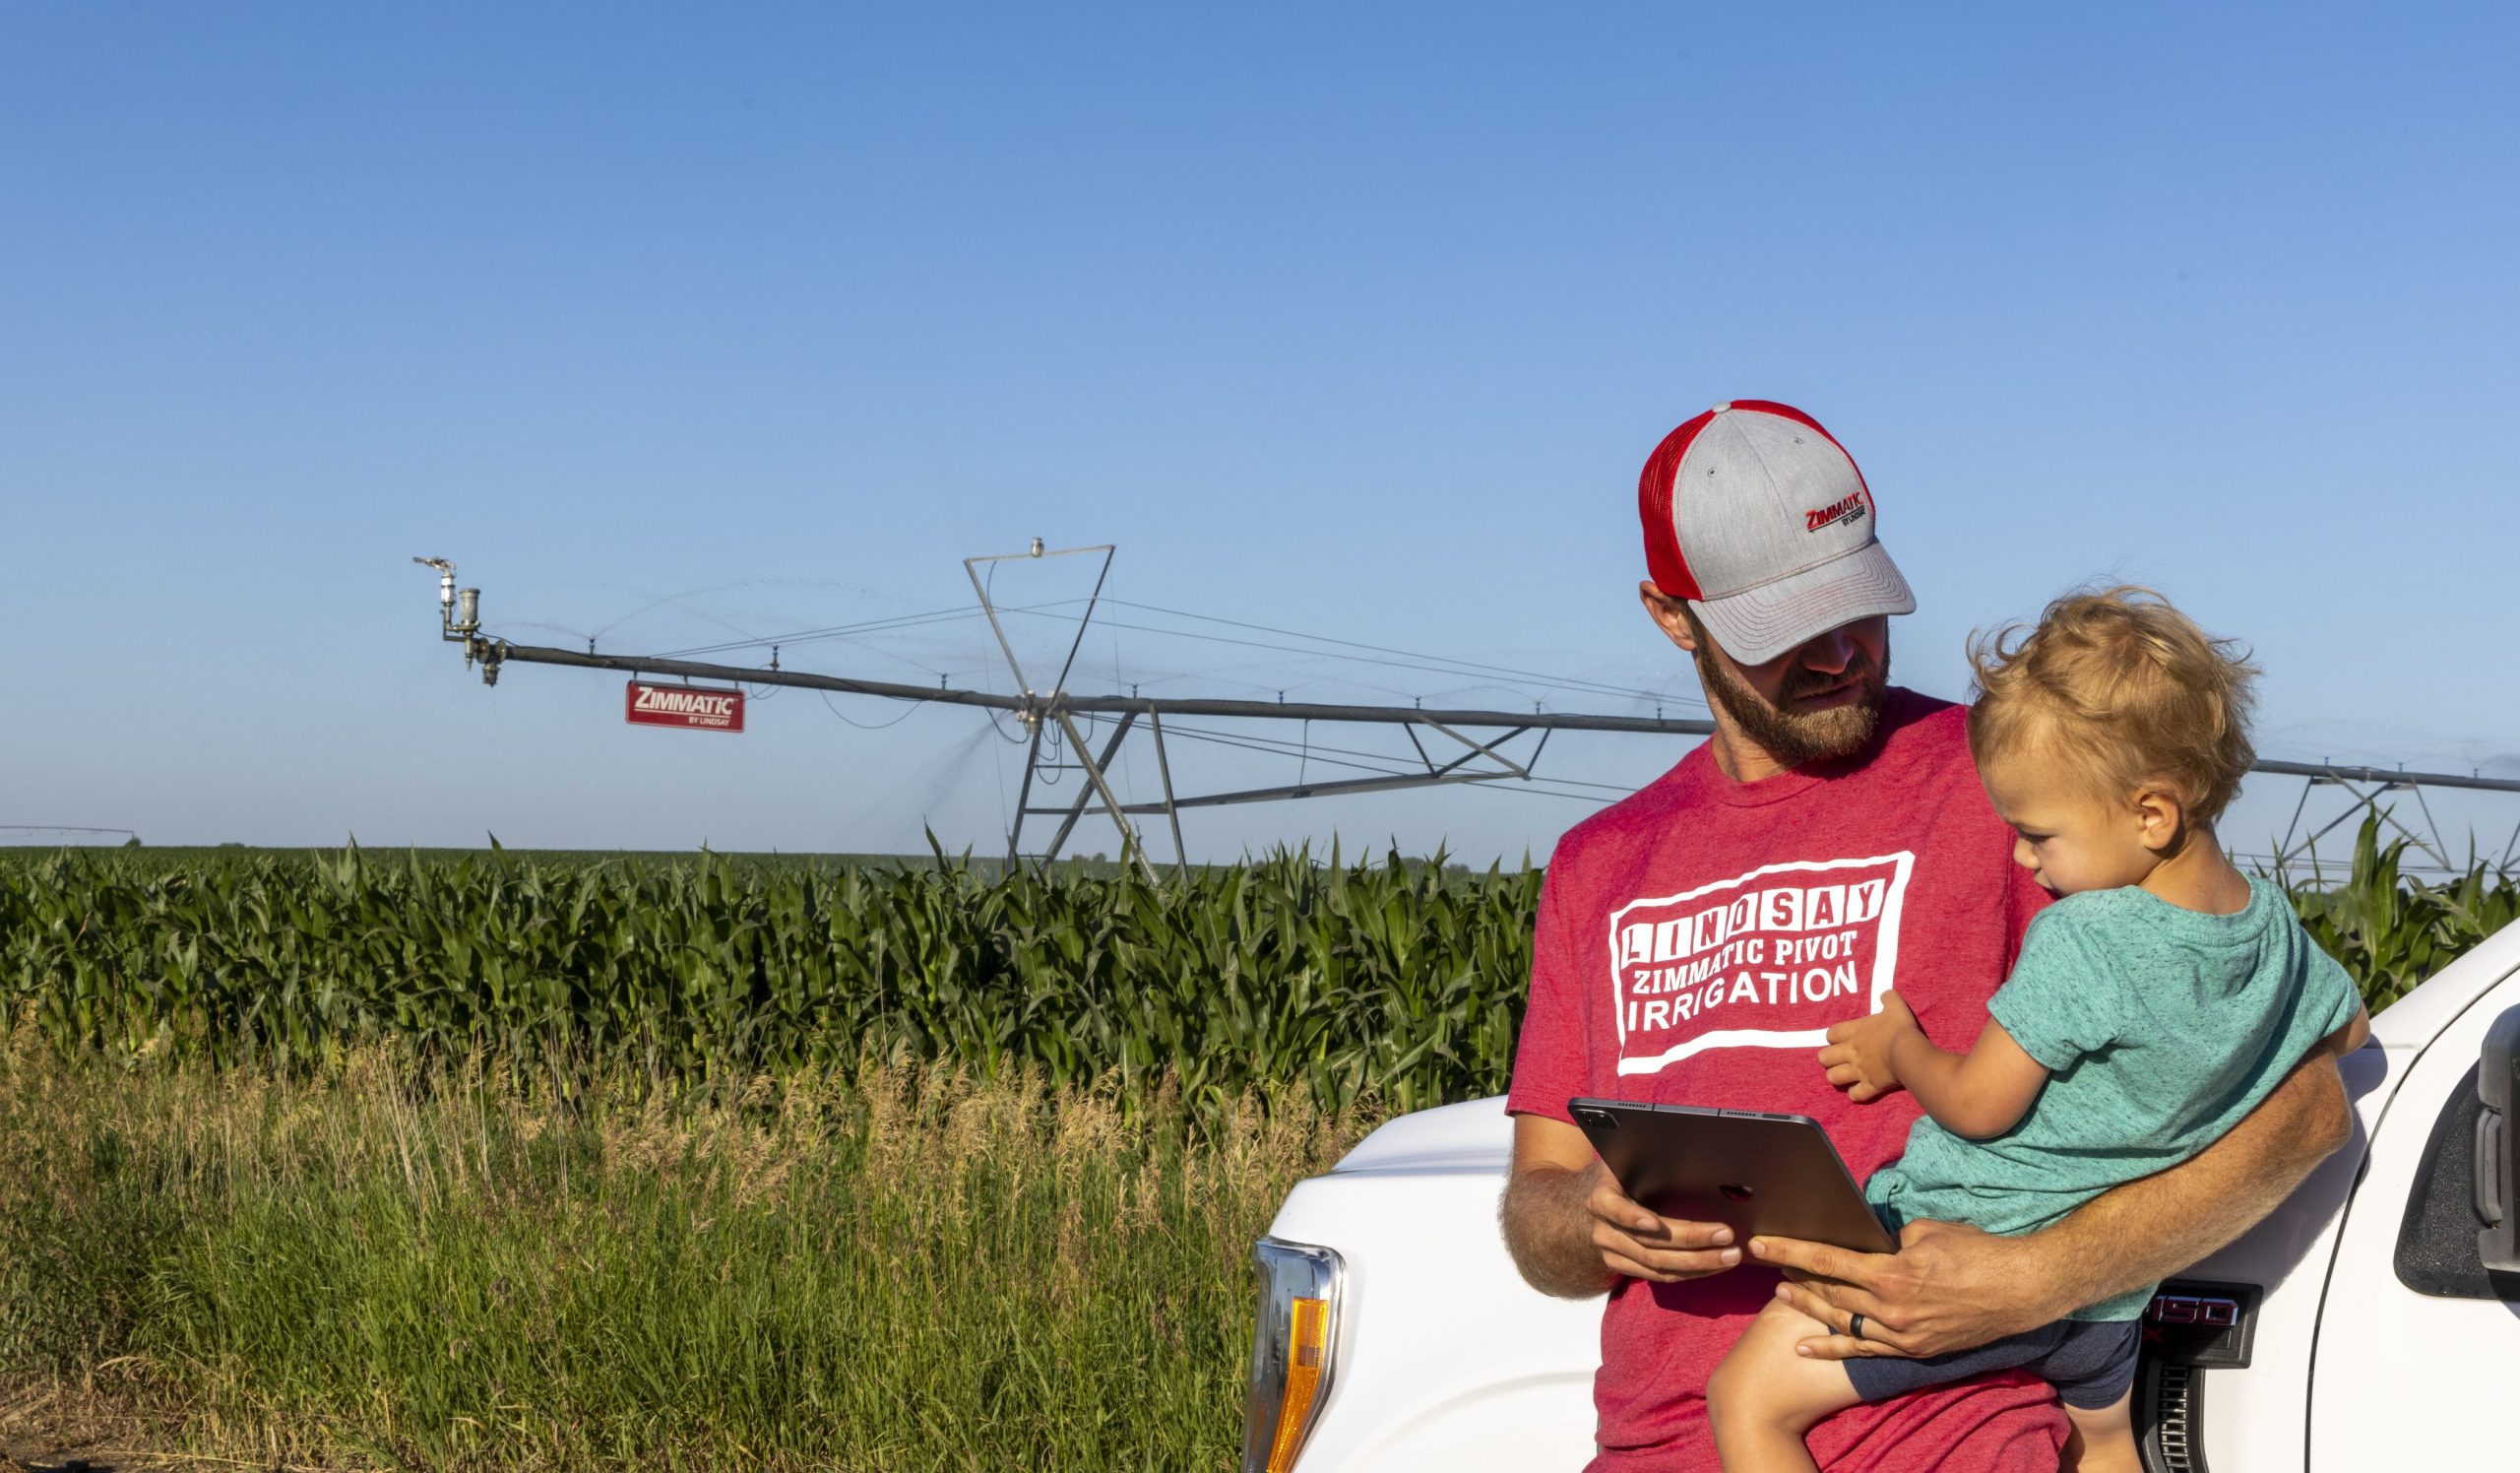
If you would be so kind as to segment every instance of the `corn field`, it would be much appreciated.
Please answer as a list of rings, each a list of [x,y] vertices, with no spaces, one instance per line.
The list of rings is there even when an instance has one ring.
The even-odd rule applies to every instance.
[[[1507,1081],[1528,970],[1539,871],[1446,872],[1442,864],[1326,863],[1292,852],[1152,885],[1131,874],[1022,868],[1002,877],[946,857],[916,865],[518,857],[499,851],[443,862],[351,850],[166,859],[76,852],[0,863],[0,1012],[70,1053],[284,1069],[332,1066],[356,1049],[387,1042],[441,1059],[485,1056],[564,1073],[596,1063],[656,1078],[744,1081],[764,1072],[938,1063],[992,1079],[1030,1070],[1055,1087],[1114,1080],[1123,1098],[1139,1098],[1167,1078],[1197,1108],[1291,1084],[1333,1111],[1365,1099],[1395,1111],[1500,1092]],[[2381,1007],[2520,912],[2520,888],[2482,869],[2444,886],[2412,881],[2366,824],[2348,873],[2294,892],[2306,925]]]
[[[2480,864],[2459,878],[2436,885],[2414,880],[2400,874],[2405,841],[2380,845],[2376,820],[2366,820],[2360,831],[2349,870],[2334,884],[2321,884],[2318,876],[2293,890],[2295,905],[2310,934],[2354,975],[2369,1008],[2376,1012],[2409,992],[2489,934],[2520,918],[2520,883]]]
[[[954,1065],[990,1079],[1031,1068],[1054,1087],[1112,1079],[1133,1099],[1170,1079],[1202,1108],[1263,1085],[1300,1085],[1329,1110],[1365,1098],[1405,1110],[1496,1090],[1509,1071],[1540,872],[1448,873],[1437,864],[1320,864],[1293,852],[1153,886],[1134,876],[1024,869],[1001,879],[950,859],[916,866],[760,865],[705,855],[689,861],[548,862],[494,852],[450,863],[349,850],[295,857],[253,855],[182,863],[72,853],[0,866],[0,1005],[51,1044],[74,1051],[273,1067],[327,1066],[365,1045],[390,1041],[427,1055],[632,1068],[653,1077],[728,1079],[872,1063]]]

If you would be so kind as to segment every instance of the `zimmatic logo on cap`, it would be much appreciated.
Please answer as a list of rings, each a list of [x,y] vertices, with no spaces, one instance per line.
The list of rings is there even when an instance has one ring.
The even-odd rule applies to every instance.
[[[1827,507],[1806,511],[1805,532],[1815,532],[1840,523],[1852,524],[1860,520],[1865,514],[1864,498],[1861,492],[1853,492]]]

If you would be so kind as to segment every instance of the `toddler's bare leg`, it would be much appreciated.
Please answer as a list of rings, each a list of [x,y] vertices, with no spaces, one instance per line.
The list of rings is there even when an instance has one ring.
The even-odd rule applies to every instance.
[[[2131,1430],[2130,1393],[2102,1409],[2085,1409],[2066,1404],[2064,1408],[2073,1429],[2063,1451],[2062,1468],[2067,1473],[2141,1473],[2140,1454]]]
[[[1815,1422],[1859,1400],[1841,1362],[1800,1357],[1794,1349],[1799,1340],[1829,1334],[1828,1327],[1774,1300],[1754,1319],[1709,1380],[1709,1414],[1726,1473],[1809,1473],[1816,1468],[1803,1443],[1803,1436]]]

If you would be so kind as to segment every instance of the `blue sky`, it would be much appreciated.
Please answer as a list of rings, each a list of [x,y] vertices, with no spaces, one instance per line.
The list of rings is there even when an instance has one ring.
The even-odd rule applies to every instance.
[[[118,6],[0,11],[0,594],[24,718],[0,735],[0,822],[126,826],[153,842],[421,843],[880,850],[1001,843],[1012,751],[964,712],[864,703],[777,696],[738,738],[625,730],[617,676],[521,668],[485,691],[436,640],[424,553],[457,558],[496,631],[648,651],[968,605],[963,555],[1116,541],[1110,592],[1137,603],[1673,693],[1687,672],[1636,610],[1635,469],[1664,430],[1720,398],[1782,397],[1822,417],[1862,463],[1922,609],[1896,629],[1900,678],[1956,696],[1965,637],[2093,576],[2145,580],[2261,656],[2265,752],[2520,773],[2509,596],[2520,339],[2520,108],[2505,76],[2520,27],[2502,7],[1449,7]],[[1653,703],[1295,658],[1115,628],[1090,638],[1084,679],[1232,696],[1295,684],[1316,698],[1641,711]],[[1459,790],[1200,814],[1189,841],[1205,857],[1307,837],[1518,858],[1584,814],[1581,800]],[[844,673],[997,682],[982,627],[968,620],[785,658]],[[1632,787],[1678,755],[1651,738],[1553,742],[1551,771]],[[1190,755],[1199,783],[1289,782],[1293,759]],[[2296,790],[2263,785],[2235,826],[2280,828]],[[1022,597],[1068,598],[1065,569],[1028,564]],[[2472,808],[2497,849],[2520,802]]]

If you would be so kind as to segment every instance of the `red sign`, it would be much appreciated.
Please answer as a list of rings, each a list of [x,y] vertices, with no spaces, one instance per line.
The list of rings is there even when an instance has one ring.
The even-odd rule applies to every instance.
[[[659,684],[635,680],[628,682],[625,700],[626,721],[631,724],[738,733],[744,731],[744,692],[739,688],[715,688]]]

